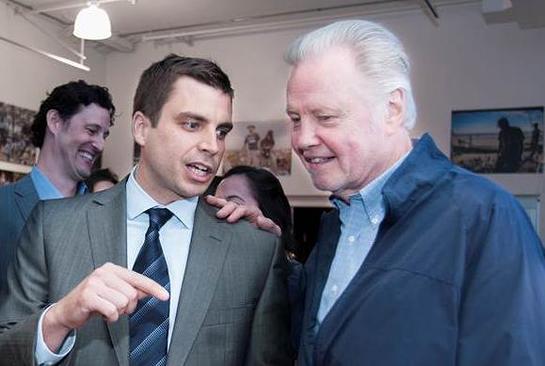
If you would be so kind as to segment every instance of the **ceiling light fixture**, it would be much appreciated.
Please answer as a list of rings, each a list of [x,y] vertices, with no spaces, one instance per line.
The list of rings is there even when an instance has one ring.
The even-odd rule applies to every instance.
[[[103,40],[112,37],[111,28],[111,23],[108,15],[106,11],[98,7],[98,1],[93,0],[89,2],[87,7],[79,11],[75,20],[73,35],[79,38],[89,40]]]

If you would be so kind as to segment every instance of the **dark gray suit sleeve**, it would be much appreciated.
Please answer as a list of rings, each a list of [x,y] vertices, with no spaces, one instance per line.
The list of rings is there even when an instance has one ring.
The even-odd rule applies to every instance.
[[[8,286],[7,293],[2,295],[0,302],[0,365],[34,365],[35,338],[38,319],[48,300],[47,285],[47,269],[43,241],[43,204],[39,203],[36,207],[23,230],[14,261],[8,272],[7,282]]]
[[[291,349],[290,341],[289,326],[290,319],[287,286],[287,280],[288,266],[284,251],[278,238],[276,244],[264,289],[257,304],[252,325],[249,350],[247,355],[246,364],[250,366],[263,365],[293,365],[292,357],[293,353]]]

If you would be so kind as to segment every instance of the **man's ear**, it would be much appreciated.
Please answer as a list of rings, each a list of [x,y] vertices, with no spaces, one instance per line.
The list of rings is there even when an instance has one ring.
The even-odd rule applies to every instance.
[[[57,135],[58,132],[63,128],[64,122],[60,115],[58,111],[54,109],[51,109],[47,111],[46,116],[46,120],[48,128],[51,132],[53,135]]]
[[[398,132],[400,128],[404,128],[403,124],[404,124],[406,112],[406,93],[402,88],[397,88],[389,94],[388,99],[386,115],[386,125],[387,133],[392,134]]]
[[[149,129],[152,128],[150,121],[142,112],[138,111],[134,113],[132,120],[132,132],[134,139],[137,144],[141,146],[145,146]]]

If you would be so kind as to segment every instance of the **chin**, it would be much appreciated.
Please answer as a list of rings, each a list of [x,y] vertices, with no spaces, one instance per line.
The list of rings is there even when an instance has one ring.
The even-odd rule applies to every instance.
[[[320,181],[313,181],[313,185],[319,190],[324,191],[332,191],[333,189],[331,185],[326,182]]]

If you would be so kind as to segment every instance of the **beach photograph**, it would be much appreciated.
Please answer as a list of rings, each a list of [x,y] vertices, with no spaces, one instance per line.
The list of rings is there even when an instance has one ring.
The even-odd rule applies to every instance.
[[[452,111],[451,143],[451,159],[454,163],[474,172],[479,173],[542,173],[544,156],[543,145],[543,139],[544,123],[543,119],[544,107],[528,107],[524,108],[495,109],[462,111]]]

